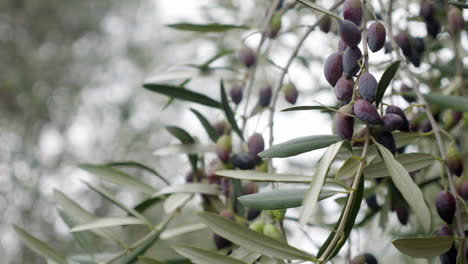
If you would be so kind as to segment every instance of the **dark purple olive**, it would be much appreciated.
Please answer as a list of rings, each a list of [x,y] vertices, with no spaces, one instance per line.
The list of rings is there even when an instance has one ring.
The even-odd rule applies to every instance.
[[[294,84],[291,83],[284,85],[283,89],[286,101],[287,101],[292,104],[295,104],[297,100],[299,94],[297,89]]]
[[[250,170],[254,168],[255,168],[255,162],[251,155],[245,152],[241,152],[234,154],[231,159],[231,162],[233,166],[242,170]]]
[[[415,39],[414,37],[414,47],[418,54],[419,52],[420,54],[424,52],[425,50],[425,46],[424,39],[420,37],[416,37]]]
[[[225,121],[218,121],[214,123],[212,125],[215,130],[215,131],[218,136],[222,136],[226,131],[227,133],[228,125]]]
[[[358,60],[360,60],[362,56],[361,50],[357,47],[352,48],[348,47],[345,51],[343,55],[343,72],[344,76],[349,77],[351,77],[355,75],[359,72],[360,68],[358,62]]]
[[[365,254],[361,254],[355,257],[351,260],[350,264],[378,264],[378,262],[377,260],[372,254],[368,253],[363,253]]]
[[[463,199],[468,200],[468,181],[464,181],[466,182],[461,183],[460,187],[458,189],[458,193]]]
[[[463,113],[461,112],[450,110],[446,110],[443,117],[444,125],[445,129],[448,130],[452,129],[454,127],[459,123],[463,116]]]
[[[353,92],[354,82],[352,78],[341,77],[336,84],[334,88],[335,94],[337,99],[341,101],[347,102],[348,101],[352,98]]]
[[[431,37],[436,38],[437,38],[438,33],[440,33],[441,27],[440,22],[436,19],[432,19],[434,20],[426,21],[426,28],[427,32]]]
[[[456,147],[452,146],[451,146],[447,149],[446,156],[447,166],[452,174],[453,174],[459,177],[462,175],[464,168],[462,156]]]
[[[348,104],[348,105],[343,106],[338,110],[340,111],[335,114],[335,126],[336,134],[343,139],[351,140],[352,138],[353,133],[354,129],[354,118],[350,116],[347,115],[352,114],[353,114],[353,110],[352,105]]]
[[[272,88],[270,85],[266,85],[260,89],[259,96],[259,105],[263,107],[267,107],[270,103],[272,95]]]
[[[360,43],[361,39],[361,33],[359,28],[352,22],[345,20],[339,20],[338,23],[338,30],[340,37],[348,46],[349,47],[355,47]]]
[[[326,59],[324,66],[324,75],[326,79],[330,85],[334,86],[342,75],[343,73],[343,69],[342,65],[343,61],[342,59],[343,57],[341,53],[337,52],[332,54]]]
[[[244,185],[242,194],[245,195],[253,194],[258,192],[258,185],[254,182],[250,182],[245,185]]]
[[[434,5],[431,1],[427,0],[425,0],[421,3],[420,10],[420,14],[424,19],[425,21],[429,21],[434,19],[435,15],[435,9]]]
[[[448,14],[448,17],[449,25],[452,31],[456,33],[464,29],[464,20],[463,16],[461,12],[458,8],[454,7],[450,7]]]
[[[199,182],[203,179],[205,178],[205,173],[200,169],[199,168],[196,175],[191,171],[188,172],[185,177],[185,181],[188,183],[194,182]]]
[[[436,198],[436,208],[439,215],[441,219],[445,221],[446,223],[451,224],[453,220],[455,214],[456,206],[456,201],[454,197],[451,192],[447,191],[440,191]]]
[[[338,51],[340,52],[344,52],[348,46],[347,45],[341,38],[338,43]]]
[[[360,0],[345,0],[345,2],[343,8],[343,15],[344,19],[351,21],[356,25],[360,27],[362,20],[363,9],[362,11],[362,4]]]
[[[414,92],[413,88],[405,84],[402,84],[400,91],[402,92],[402,96],[407,102],[411,103],[416,101],[416,97],[415,95],[407,94],[410,93],[414,93]]]
[[[381,23],[377,21],[375,21],[369,26],[368,31],[367,40],[369,48],[372,52],[376,52],[383,48],[386,38],[386,31],[385,26]]]
[[[393,207],[393,208],[397,215],[397,217],[400,223],[405,226],[408,223],[409,215],[408,209],[397,205]]]
[[[363,98],[368,101],[368,102],[373,103],[375,99],[377,87],[377,82],[375,78],[372,74],[366,72],[362,74],[361,75],[358,80],[358,90]]]
[[[265,143],[264,145],[264,140],[262,135],[258,133],[254,133],[253,135],[249,137],[248,142],[248,152],[250,156],[254,158],[254,162],[257,164],[262,160],[260,159],[262,158],[258,157],[258,153],[262,152],[264,149]]]
[[[216,234],[214,234],[213,239],[216,247],[219,249],[225,248],[233,244],[232,243],[232,242]],[[231,212],[227,210],[224,210],[220,212],[220,216],[230,220],[235,221],[235,217],[234,216]]]
[[[439,257],[441,264],[452,264],[456,263],[457,259],[457,250],[453,245],[447,252],[439,256]]]
[[[380,208],[379,204],[378,206],[377,198],[375,194],[371,194],[370,196],[365,199],[367,205],[370,210],[375,212],[379,210]]]
[[[385,147],[394,155],[396,154],[396,145],[395,140],[392,133],[382,130],[378,130],[373,133],[372,133],[378,143],[379,143]]]
[[[357,117],[363,122],[367,124],[373,125],[377,125],[382,124],[382,121],[374,105],[367,101],[363,99],[358,99],[360,100],[355,101],[354,108],[354,112]]]
[[[452,229],[447,225],[442,225],[436,230],[435,235],[438,236],[453,236],[454,234]]]
[[[245,46],[241,48],[239,52],[239,57],[242,63],[248,68],[250,68],[254,63],[255,65],[256,57],[255,52],[251,49],[248,47]]]
[[[226,198],[230,197],[230,182],[229,178],[226,177],[222,177],[220,181],[221,183],[221,189],[223,194]]]
[[[330,16],[324,16],[319,22],[319,28],[322,32],[327,33],[330,31],[331,27],[332,20]]]
[[[233,102],[237,105],[240,103],[243,97],[243,87],[239,85],[234,85],[230,90],[230,96]]]
[[[253,209],[249,208],[247,211],[247,217],[246,215],[247,220],[251,221],[252,220],[256,219],[261,213],[262,211],[257,209]]]
[[[426,133],[432,131],[432,126],[429,120],[427,119],[425,119],[421,122],[420,127],[423,133]]]
[[[409,34],[405,32],[401,32],[403,33],[399,33],[396,37],[395,35],[395,40],[401,49],[403,53],[406,57],[410,57],[412,52],[412,50],[410,38]]]
[[[399,115],[395,114],[385,114],[382,118],[383,125],[382,128],[388,132],[392,132],[398,129],[402,126],[403,122],[403,120]]]
[[[399,115],[402,119],[403,122],[399,130],[405,132],[409,132],[409,122],[406,116],[406,115],[402,109],[396,106],[388,106],[386,110],[386,114],[394,114]]]

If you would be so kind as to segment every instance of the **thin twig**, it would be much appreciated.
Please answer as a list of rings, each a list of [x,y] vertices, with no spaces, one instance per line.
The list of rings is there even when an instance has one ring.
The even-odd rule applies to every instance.
[[[399,60],[401,60],[401,65],[400,63],[402,69],[410,80],[418,99],[421,104],[425,105],[424,111],[432,127],[433,132],[435,137],[440,155],[442,159],[446,160],[446,156],[445,149],[440,130],[437,123],[434,118],[431,112],[430,106],[422,94],[420,90],[419,83],[412,73],[405,59],[402,55],[400,51],[399,47],[395,40],[392,27],[391,20],[392,4],[393,0],[390,0],[389,8],[387,11],[385,8],[382,0],[379,0],[379,2],[382,14],[383,20],[387,29],[387,35],[390,39],[393,51],[395,52]],[[464,230],[463,229],[463,224],[459,208],[461,206],[457,202],[456,219],[457,233],[460,238],[465,238]],[[455,196],[457,195],[452,176],[447,166],[444,166],[446,171],[449,187],[450,192]]]
[[[269,123],[268,123],[270,135],[269,142],[269,146],[271,147],[273,143],[274,139],[273,129],[274,125],[274,117],[277,100],[283,84],[284,79],[292,63],[297,56],[298,53],[305,41],[318,24],[321,19],[327,15],[321,15],[313,25],[309,26],[306,31],[297,44],[297,45],[293,51],[286,64],[283,68],[278,81],[274,89],[274,93],[270,107]],[[341,5],[345,0],[338,0],[329,10],[331,11],[335,9]],[[269,162],[269,172],[273,171],[271,160]]]

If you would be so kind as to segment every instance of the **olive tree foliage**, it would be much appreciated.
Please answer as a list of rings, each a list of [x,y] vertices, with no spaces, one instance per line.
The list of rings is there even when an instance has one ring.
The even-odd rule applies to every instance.
[[[169,121],[166,131],[154,132],[173,136],[176,142],[155,150],[154,156],[184,155],[183,163],[162,174],[157,166],[140,161],[107,161],[103,163],[87,162],[77,167],[105,182],[140,193],[143,198],[132,205],[117,195],[106,186],[87,181],[83,184],[111,204],[121,209],[120,213],[98,216],[81,206],[74,197],[56,189],[54,193],[61,219],[66,223],[84,254],[65,256],[16,225],[12,226],[23,242],[38,254],[56,263],[313,263],[368,263],[441,259],[441,263],[466,263],[467,183],[463,168],[468,102],[463,58],[466,53],[466,30],[463,15],[466,4],[454,1],[394,1],[390,0],[286,1],[264,1],[255,6],[219,1],[206,9],[207,22],[183,21],[166,25],[170,30],[193,37],[187,48],[194,44],[206,45],[211,52],[202,62],[181,59],[181,63],[147,79],[141,84],[148,96],[167,97],[164,107],[171,108],[178,102],[189,104],[184,111],[189,111],[194,121],[187,126],[182,116]],[[278,115],[293,115],[299,111],[309,111],[311,117],[324,116],[332,121],[333,134],[306,134],[281,142],[276,142],[274,133],[285,128],[279,121]],[[312,152],[321,152],[319,159],[302,163],[302,174],[279,170],[278,161]],[[329,54],[323,54],[324,48],[303,52],[304,43],[322,33],[328,45],[333,45]],[[371,243],[382,246],[382,250],[370,252],[353,239],[370,237],[374,231],[382,235]],[[111,243],[110,250],[97,251],[87,242],[91,234]],[[168,259],[152,245],[170,244],[178,256]],[[301,88],[302,77],[292,70],[313,75],[314,85]],[[278,108],[287,103],[295,105],[303,95],[314,104]],[[184,184],[174,180],[181,167],[188,169]],[[186,238],[190,233],[203,230],[208,233],[194,241]],[[302,233],[313,242],[307,243],[293,239]],[[323,209],[324,202],[339,207],[337,211]],[[322,102],[321,92],[337,98]],[[150,174],[154,179],[135,176],[138,171]],[[140,235],[128,240],[128,229]],[[388,247],[399,255],[386,257]],[[181,218],[190,218],[190,222],[177,225]],[[148,214],[157,210],[158,218]],[[299,122],[317,122],[313,118]],[[196,204],[196,213],[190,205]]]

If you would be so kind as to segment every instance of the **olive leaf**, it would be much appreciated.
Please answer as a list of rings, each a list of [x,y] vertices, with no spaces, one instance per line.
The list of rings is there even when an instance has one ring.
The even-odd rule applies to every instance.
[[[448,251],[452,246],[455,240],[453,236],[438,236],[436,237],[431,237],[409,238],[400,238],[393,241],[392,243],[397,249],[403,253],[412,257],[419,258],[429,258],[437,256],[442,254]]]
[[[414,212],[419,222],[422,226],[425,231],[428,232],[430,228],[431,222],[431,215],[429,209],[426,204],[422,193],[420,189],[414,182],[405,168],[399,163],[388,149],[382,145],[374,141],[380,153],[390,175],[395,185],[409,205]]]

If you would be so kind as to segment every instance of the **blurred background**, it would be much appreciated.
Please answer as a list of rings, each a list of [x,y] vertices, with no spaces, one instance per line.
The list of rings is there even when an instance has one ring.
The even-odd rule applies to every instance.
[[[116,1],[0,0],[0,206],[0,254],[4,263],[45,263],[20,243],[9,224],[16,223],[43,240],[64,255],[79,254],[79,250],[58,214],[53,195],[54,189],[59,189],[100,217],[116,214],[117,210],[83,185],[81,180],[96,181],[90,175],[75,166],[81,163],[103,163],[115,160],[136,160],[154,167],[173,182],[181,182],[189,167],[184,156],[154,157],[151,152],[176,141],[163,129],[168,125],[177,125],[185,128],[202,141],[207,139],[203,129],[187,108],[190,104],[176,102],[165,108],[168,99],[140,88],[143,81],[168,70],[174,65],[201,63],[223,49],[239,49],[244,39],[259,26],[270,1],[234,1],[212,0],[188,1],[152,0]],[[294,82],[300,92],[298,105],[333,104],[336,99],[322,76],[322,64],[325,57],[336,49],[338,37],[315,30],[299,53],[303,59],[292,66],[287,80]],[[277,125],[275,129],[277,142],[300,136],[332,133],[329,115],[306,111],[293,114],[277,114],[275,121]],[[283,66],[303,31],[302,25],[309,25],[315,22],[317,15],[306,8],[288,12],[282,27],[291,30],[269,46],[271,60]],[[203,23],[212,22],[253,25],[253,30],[231,31],[220,38],[218,34],[198,34],[173,30],[163,25],[180,22]],[[276,163],[279,170],[294,173],[310,173],[310,166],[322,152],[316,152]],[[219,75],[197,78],[189,84],[191,88],[218,98]],[[270,64],[259,70],[256,87],[266,83],[275,83],[278,70]],[[126,205],[134,205],[142,198],[136,193],[107,184]],[[266,113],[249,123],[248,134],[257,131],[266,134]],[[213,114],[206,107],[194,105],[214,122],[222,118],[221,112]],[[376,65],[389,60],[390,56],[380,53],[371,55],[371,64]],[[216,61],[220,65],[240,65],[235,54]],[[425,36],[422,23],[416,21],[409,27],[415,36]],[[158,188],[161,183],[153,177],[130,170]],[[246,43],[254,47],[259,41],[258,34],[247,37]],[[304,237],[300,234],[292,240],[301,247],[305,247]],[[96,239],[96,248],[108,249],[113,247]],[[373,251],[381,252],[389,245],[374,245]],[[418,5],[409,5],[407,11],[418,14]],[[383,68],[376,66],[374,75],[379,79]],[[161,245],[154,250],[160,255],[168,246]],[[137,238],[141,233],[133,234],[131,229],[124,235]],[[280,101],[278,110],[289,106],[284,100]],[[157,206],[151,213],[157,219],[160,215]],[[330,7],[332,1],[322,1],[323,6]],[[427,71],[428,65],[423,64],[419,72]],[[339,209],[332,201],[329,208]],[[205,243],[212,246],[210,236]],[[401,13],[395,12],[395,22]],[[381,238],[380,230],[374,236]],[[466,47],[465,34],[462,44]],[[197,236],[208,236],[208,232]]]

